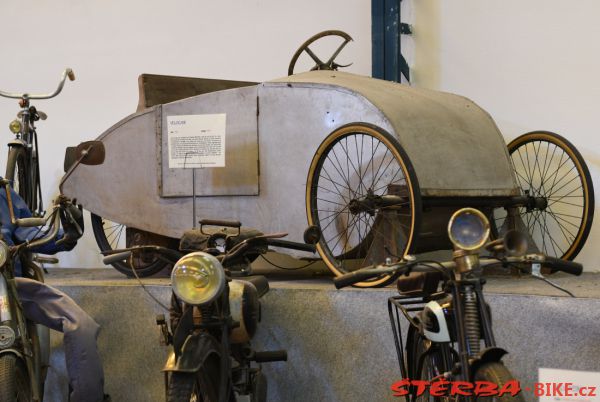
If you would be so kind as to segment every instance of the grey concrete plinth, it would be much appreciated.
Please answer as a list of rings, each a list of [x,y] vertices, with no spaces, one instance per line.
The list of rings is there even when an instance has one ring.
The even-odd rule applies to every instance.
[[[400,377],[387,310],[387,297],[394,295],[393,289],[375,290],[335,290],[328,280],[315,281],[273,281],[271,291],[263,300],[263,320],[254,341],[257,350],[288,349],[289,361],[263,365],[269,379],[269,401],[398,401],[392,396],[390,385]],[[106,388],[115,401],[139,402],[164,400],[162,369],[167,350],[158,343],[159,331],[154,323],[156,314],[163,311],[134,281],[122,278],[112,270],[69,271],[65,273],[50,273],[49,282],[69,294],[103,326],[99,342],[106,372]],[[515,376],[527,385],[536,381],[538,367],[558,368],[600,372],[600,298],[589,297],[577,299],[556,296],[489,293],[487,299],[492,308],[497,343],[511,352],[504,360]],[[53,335],[52,369],[47,384],[47,401],[64,401],[67,388],[59,333]],[[170,292],[167,278],[146,280],[148,290],[166,304],[169,300]],[[508,282],[500,283],[489,283],[494,291],[513,289]],[[526,392],[528,401],[538,400]],[[548,286],[535,282],[537,289]]]

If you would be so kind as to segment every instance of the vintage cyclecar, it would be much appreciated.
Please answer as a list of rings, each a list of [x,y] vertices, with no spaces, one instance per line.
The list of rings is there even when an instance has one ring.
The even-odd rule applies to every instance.
[[[306,230],[306,241],[316,241],[319,254],[336,275],[412,253],[451,248],[445,229],[451,213],[462,207],[477,207],[490,217],[493,236],[509,228],[526,229],[532,246],[549,255],[571,260],[580,251],[590,230],[594,208],[593,189],[589,172],[579,152],[563,137],[544,131],[528,133],[507,144],[489,113],[465,97],[338,71],[319,69],[261,83],[148,75],[139,76],[140,100],[137,112],[126,117],[97,138],[106,146],[106,162],[100,167],[79,166],[64,183],[63,192],[92,212],[95,235],[101,248],[117,248],[112,242],[123,236],[128,244],[168,244],[192,226],[192,217],[238,220],[268,232],[288,231],[291,240],[302,241]],[[172,165],[176,150],[170,150],[174,118],[184,118],[193,123],[198,116],[222,122],[224,135],[224,167],[213,167],[209,164]],[[160,269],[165,263],[151,255],[138,257],[139,273],[150,274]],[[203,153],[212,145],[205,139],[195,145]],[[361,285],[375,286],[385,284],[385,278]]]

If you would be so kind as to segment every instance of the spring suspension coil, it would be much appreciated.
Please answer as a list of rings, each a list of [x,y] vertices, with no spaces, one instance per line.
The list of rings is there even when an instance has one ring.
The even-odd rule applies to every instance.
[[[214,309],[212,303],[207,305],[201,306],[199,308],[201,312],[202,320],[204,323],[209,322],[211,318],[213,315]]]
[[[468,343],[468,348],[470,357],[476,356],[480,350],[480,328],[479,315],[477,305],[477,297],[471,286],[467,286],[464,291],[464,313],[465,331]]]

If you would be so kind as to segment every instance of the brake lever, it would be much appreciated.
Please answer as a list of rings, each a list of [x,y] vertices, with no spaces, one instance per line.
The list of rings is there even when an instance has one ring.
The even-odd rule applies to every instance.
[[[545,277],[541,272],[542,265],[539,261],[531,264],[531,275],[535,278],[541,280],[545,282],[549,285],[567,294],[571,297],[575,298],[576,296],[568,290],[564,288],[552,281]]]

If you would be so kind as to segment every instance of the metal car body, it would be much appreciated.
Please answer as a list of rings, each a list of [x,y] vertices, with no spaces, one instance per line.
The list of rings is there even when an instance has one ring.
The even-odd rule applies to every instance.
[[[352,122],[370,123],[382,128],[397,138],[412,162],[423,198],[508,197],[520,194],[502,135],[489,114],[469,99],[457,95],[413,87],[338,71],[312,71],[261,83],[176,78],[188,92],[185,98],[171,101],[163,96],[163,102],[149,107],[153,102],[144,86],[140,83],[140,106],[137,112],[126,117],[99,136],[106,149],[106,163],[98,167],[78,166],[62,185],[64,194],[79,201],[85,208],[107,219],[150,232],[177,238],[192,225],[192,169],[168,169],[167,116],[226,113],[226,167],[196,169],[197,218],[218,218],[244,221],[245,225],[264,228],[267,232],[287,231],[291,240],[300,241],[307,224],[305,205],[306,176],[315,151],[324,138],[337,128]]]

